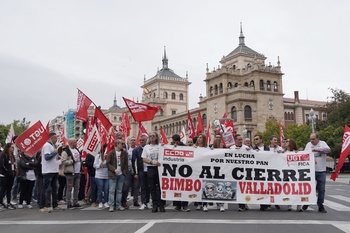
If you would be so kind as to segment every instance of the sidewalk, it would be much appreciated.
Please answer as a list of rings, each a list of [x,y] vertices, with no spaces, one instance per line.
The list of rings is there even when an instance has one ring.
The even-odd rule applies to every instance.
[[[350,186],[350,173],[339,173],[337,178],[335,182],[340,183],[349,184]],[[327,173],[327,180],[326,180],[328,184],[329,184],[334,181],[330,179],[330,177],[332,173]]]

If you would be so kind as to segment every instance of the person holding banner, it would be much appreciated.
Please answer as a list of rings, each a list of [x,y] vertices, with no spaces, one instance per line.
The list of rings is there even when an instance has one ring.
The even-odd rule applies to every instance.
[[[122,139],[117,139],[115,142],[115,147],[107,156],[106,163],[108,168],[109,188],[109,212],[114,212],[114,205],[117,211],[118,210],[122,211],[126,209],[121,205],[122,191],[126,173],[128,168],[128,157],[127,153],[124,149],[125,145]]]
[[[46,195],[47,189],[51,186],[52,203],[52,207],[56,210],[61,210],[58,206],[57,197],[57,188],[58,176],[59,164],[58,155],[56,147],[57,137],[56,133],[49,133],[49,139],[42,148],[42,159],[41,164],[42,162],[43,185],[41,192],[40,202],[39,204],[40,212],[45,212],[50,211],[46,205]]]
[[[132,152],[132,164],[134,173],[134,177],[135,181],[139,183],[141,187],[141,203],[142,203],[139,209],[139,210],[143,211],[143,210],[148,208],[148,209],[152,208],[151,204],[149,203],[150,197],[150,189],[148,181],[148,175],[147,166],[143,161],[142,157],[143,148],[146,146],[148,138],[147,134],[142,134],[140,137],[140,146],[136,147]]]
[[[5,146],[3,151],[0,156],[0,202],[1,208],[16,209],[11,202],[11,190],[13,185],[15,173],[15,159],[13,153],[15,146],[11,143],[7,143]],[[2,203],[6,194],[7,204]]]
[[[164,209],[165,201],[161,200],[160,191],[160,184],[158,172],[158,166],[160,166],[160,163],[158,162],[159,154],[159,138],[157,132],[153,131],[149,133],[149,144],[144,147],[141,157],[143,158],[143,162],[147,164],[148,172],[148,180],[150,187],[150,191],[152,198],[153,204],[152,213],[158,212],[158,206],[160,211],[161,212],[165,212],[165,207]]]
[[[206,148],[208,147],[206,137],[207,136],[202,133],[197,136],[197,139],[195,143],[195,148],[200,147]],[[203,202],[201,203],[195,202],[195,205],[197,205],[196,210],[201,210],[202,208],[204,212],[208,212],[208,204],[207,202]]]
[[[224,148],[224,145],[221,138],[218,138],[214,139],[212,148],[214,149],[217,148]],[[225,212],[224,203],[217,203],[217,208],[218,208],[220,212]]]
[[[318,212],[324,213],[328,213],[327,212],[323,206],[325,193],[326,175],[326,157],[330,152],[331,151],[329,146],[328,146],[326,142],[322,141],[319,139],[319,135],[316,133],[312,133],[310,136],[310,142],[308,142],[305,148],[305,151],[310,151],[314,152],[315,162],[315,170],[316,186],[318,194],[317,202],[318,208]],[[302,208],[305,212],[306,209],[307,211],[308,205],[304,205]]]
[[[280,153],[283,151],[282,146],[281,148],[278,144],[278,140],[276,136],[272,135],[270,138],[270,151]]]

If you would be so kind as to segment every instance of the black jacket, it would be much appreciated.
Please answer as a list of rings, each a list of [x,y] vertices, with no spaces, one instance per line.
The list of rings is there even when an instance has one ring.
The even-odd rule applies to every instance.
[[[15,171],[13,169],[14,166],[11,166],[15,164],[14,159],[14,158],[7,154],[3,153],[1,153],[0,158],[0,174],[1,174],[6,177],[14,177]]]
[[[135,176],[136,175],[141,171],[142,173],[144,170],[144,165],[143,158],[141,156],[143,151],[143,147],[141,146],[135,147],[132,153],[132,168],[134,172]]]
[[[27,156],[21,156],[19,161],[18,168],[18,172],[19,176],[25,176],[27,171],[30,170],[34,170],[35,175],[37,175],[38,171],[37,170],[38,164],[39,164],[35,156],[31,157]],[[28,166],[27,164],[28,162]]]
[[[93,155],[89,154],[87,154],[85,161],[84,160],[83,165],[87,167],[88,169],[88,173],[90,177],[95,177],[95,168],[93,167],[95,158]]]

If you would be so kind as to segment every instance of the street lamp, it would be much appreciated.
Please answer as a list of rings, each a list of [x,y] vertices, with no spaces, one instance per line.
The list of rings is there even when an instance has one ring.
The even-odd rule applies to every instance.
[[[316,132],[315,131],[316,125],[316,116],[314,111],[311,107],[309,114],[310,112],[310,114],[309,118],[308,118],[311,124],[312,133]]]
[[[247,138],[247,132],[246,125],[244,125],[243,128],[242,133],[244,138]]]

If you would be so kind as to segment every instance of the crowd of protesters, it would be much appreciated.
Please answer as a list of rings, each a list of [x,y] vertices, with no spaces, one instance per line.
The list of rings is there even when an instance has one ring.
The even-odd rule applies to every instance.
[[[0,210],[9,210],[27,208],[32,209],[34,204],[38,205],[40,212],[65,209],[79,209],[84,207],[78,201],[82,201],[87,205],[112,212],[116,210],[123,211],[129,208],[127,204],[129,193],[133,196],[132,200],[133,206],[142,211],[148,209],[152,212],[165,212],[165,201],[161,197],[159,177],[157,167],[161,165],[158,160],[160,145],[158,133],[153,131],[147,135],[142,133],[138,143],[134,137],[128,138],[127,142],[123,142],[123,134],[118,132],[114,147],[108,154],[104,154],[107,145],[103,145],[99,154],[95,156],[88,154],[83,159],[82,152],[77,149],[77,142],[75,138],[68,139],[68,145],[56,147],[57,141],[57,136],[54,132],[49,134],[49,139],[38,153],[32,157],[26,155],[13,143],[6,143],[2,149],[0,144]],[[325,142],[321,141],[318,134],[312,133],[305,149],[314,152],[316,165],[315,170],[316,187],[318,195],[317,203],[319,212],[327,213],[323,205],[325,192],[326,170],[326,155],[330,152],[330,148]],[[243,138],[240,134],[235,134],[235,144],[228,149],[242,150],[269,151],[276,153],[297,152],[299,148],[293,139],[284,139],[282,146],[279,146],[277,137],[271,135],[269,144],[264,143],[261,135],[254,135],[252,144],[250,138]],[[221,138],[216,138],[212,145],[207,145],[206,135],[201,134],[193,139],[189,138],[184,145],[181,141],[179,135],[175,134],[172,138],[171,144],[175,146],[188,146],[210,148],[214,150],[218,148],[225,148]],[[174,211],[189,212],[188,202],[182,201],[174,201]],[[195,204],[197,210],[208,211],[208,206],[214,203],[201,202]],[[237,211],[248,211],[248,205],[240,203]],[[225,212],[224,203],[217,203],[217,210]],[[308,206],[296,206],[297,211],[301,212],[307,210]],[[272,207],[268,205],[261,205],[259,210],[264,211]],[[287,206],[287,211],[293,211],[292,206]],[[275,205],[275,209],[280,209],[280,205]],[[83,173],[86,167],[87,173]],[[67,208],[62,208],[65,204]]]

